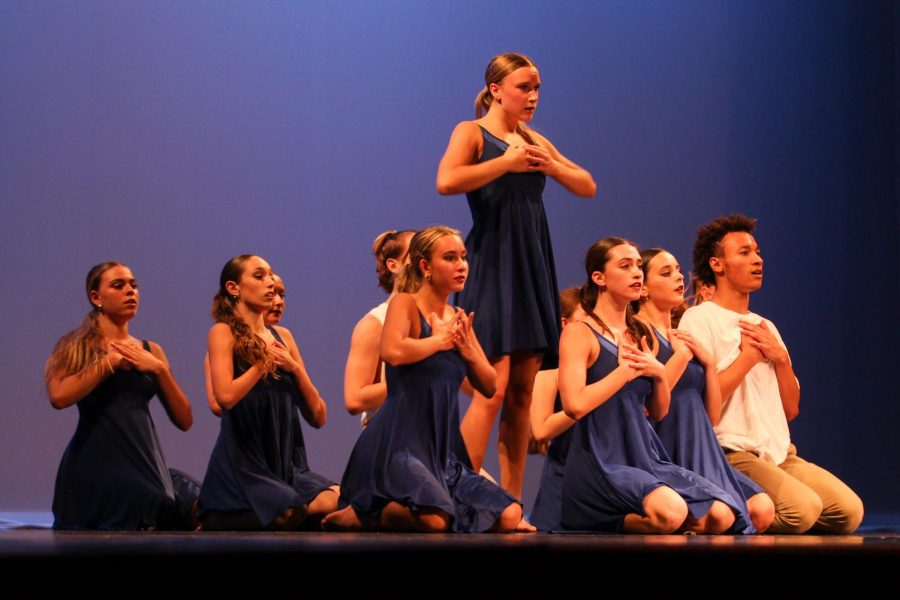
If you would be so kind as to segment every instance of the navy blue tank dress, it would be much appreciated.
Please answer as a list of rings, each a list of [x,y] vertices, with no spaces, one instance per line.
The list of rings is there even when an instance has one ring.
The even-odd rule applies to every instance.
[[[563,483],[566,460],[574,431],[574,426],[563,432],[551,441],[543,467],[538,492],[534,502],[533,508],[529,516],[529,522],[541,531],[555,531],[561,529],[561,512]],[[554,412],[559,412],[563,410],[559,393],[554,403]]]
[[[352,452],[341,482],[341,507],[352,506],[361,520],[377,521],[384,506],[393,501],[410,508],[414,513],[421,508],[440,509],[453,519],[450,531],[468,533],[485,532],[493,526],[505,508],[517,501],[501,488],[474,472],[459,429],[458,390],[468,368],[458,352],[451,350],[438,352],[419,362],[395,367],[386,364],[387,399],[360,436]],[[421,338],[431,337],[431,328],[420,314]]]
[[[737,499],[744,502],[744,508],[737,513],[733,529],[735,533],[751,534],[756,532],[749,518],[746,507],[746,499],[764,490],[731,466],[725,456],[709,420],[704,404],[705,374],[703,366],[693,359],[672,391],[669,412],[661,421],[651,421],[665,450],[673,462],[704,477]],[[673,355],[672,347],[666,339],[656,332],[660,346],[657,358],[661,363],[666,363]]]
[[[98,529],[106,530],[181,529],[189,527],[189,515],[199,492],[199,484],[188,475],[167,467],[149,409],[149,402],[159,391],[156,377],[152,374],[133,370],[117,370],[77,403],[79,418],[76,430],[63,455],[56,478],[53,504],[54,528],[62,530]],[[145,340],[142,347],[149,351],[149,345]]]
[[[211,455],[200,495],[200,521],[210,513],[223,513],[244,518],[249,524],[255,522],[265,529],[289,508],[306,505],[319,494],[336,484],[327,478],[311,471],[308,464],[300,422],[300,404],[303,400],[292,374],[279,369],[277,378],[270,376],[260,379],[244,398],[229,410],[223,411],[219,435]],[[234,375],[238,378],[248,367],[235,355],[234,360]],[[268,328],[282,345],[282,339],[274,329]]]
[[[544,368],[556,368],[560,329],[560,313],[555,267],[548,225],[542,201],[542,194],[546,178],[542,172],[526,173],[507,173],[481,188],[466,194],[474,225],[465,240],[470,268],[469,276],[464,290],[457,295],[456,302],[467,311],[476,313],[474,325],[477,337],[488,357],[499,357],[518,350],[531,350],[544,353]],[[483,150],[478,162],[485,162],[503,155],[509,145],[482,128]]]
[[[620,532],[626,514],[644,515],[643,500],[657,487],[665,485],[673,489],[686,501],[691,516],[698,518],[705,516],[714,500],[720,500],[738,513],[744,505],[704,478],[672,463],[644,413],[644,405],[653,385],[649,378],[640,377],[629,382],[607,401],[577,422],[567,459],[563,481],[562,525],[565,530]],[[617,368],[617,346],[591,328],[601,347],[597,360],[587,371],[587,385],[600,380]]]

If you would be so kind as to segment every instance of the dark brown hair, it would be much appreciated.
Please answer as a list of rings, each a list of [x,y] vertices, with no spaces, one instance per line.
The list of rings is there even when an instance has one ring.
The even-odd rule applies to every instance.
[[[708,263],[712,257],[722,257],[721,241],[728,233],[737,232],[753,233],[757,220],[736,212],[726,217],[719,217],[699,227],[693,250],[694,273],[701,282],[711,285],[716,283],[715,275]]]
[[[613,335],[610,329],[594,311],[598,299],[601,293],[599,286],[593,281],[592,274],[596,272],[604,272],[612,249],[623,244],[629,245],[639,250],[634,243],[622,238],[614,237],[607,237],[596,242],[588,250],[585,257],[585,265],[587,280],[580,290],[580,303],[582,308],[592,320],[598,324],[601,330]],[[655,345],[654,336],[647,326],[635,317],[633,313],[630,309],[626,311],[626,331],[635,343],[639,343],[642,337],[646,338],[651,348]]]
[[[229,294],[226,287],[229,281],[240,282],[247,261],[256,255],[248,254],[243,254],[230,259],[223,268],[220,275],[220,287],[213,299],[211,314],[214,321],[218,323],[224,323],[228,325],[234,337],[234,352],[241,361],[248,366],[256,365],[266,374],[274,374],[276,369],[274,361],[266,350],[266,343],[262,338],[251,331],[249,325],[236,313],[235,308],[238,298]]]

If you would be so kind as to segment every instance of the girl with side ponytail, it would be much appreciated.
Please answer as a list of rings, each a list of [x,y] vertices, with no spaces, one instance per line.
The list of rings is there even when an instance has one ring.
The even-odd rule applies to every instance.
[[[336,483],[309,470],[299,418],[300,414],[314,428],[324,427],[327,417],[326,405],[310,379],[293,336],[287,328],[266,324],[265,317],[274,304],[276,295],[275,276],[267,262],[256,255],[240,255],[227,262],[221,272],[219,289],[213,300],[212,315],[215,322],[207,338],[212,393],[222,412],[221,429],[211,457],[200,495],[200,517],[204,530],[242,530],[259,529],[288,530],[317,528],[321,517],[337,508],[338,489]]]
[[[739,504],[732,496],[705,479],[670,462],[645,414],[659,421],[668,411],[670,392],[665,370],[651,351],[653,332],[629,312],[629,304],[640,299],[643,281],[642,262],[637,246],[621,238],[604,238],[588,249],[585,262],[587,279],[580,292],[581,305],[588,316],[578,325],[564,328],[560,344],[559,386],[563,408],[569,417],[578,420],[567,458],[563,481],[561,521],[563,529],[645,533],[672,533],[682,529],[702,533],[723,533],[732,527]]]
[[[185,431],[192,426],[191,406],[171,373],[167,358],[158,344],[133,338],[129,331],[129,323],[137,314],[140,297],[135,277],[127,266],[117,262],[104,262],[93,267],[87,275],[86,290],[91,309],[80,327],[61,338],[52,352],[45,369],[45,381],[52,406],[60,410],[76,404],[79,415],[78,427],[62,458],[57,476],[53,504],[54,528],[120,530],[159,529],[193,529],[199,485],[187,475],[167,468],[149,409],[149,402],[154,395],[159,397],[174,425]]]
[[[540,75],[533,61],[522,54],[504,53],[493,57],[485,71],[484,86],[475,100],[475,120],[457,124],[437,171],[437,188],[440,194],[466,193],[473,219],[473,227],[466,241],[472,268],[470,283],[457,299],[458,305],[480,316],[474,327],[499,375],[497,393],[489,398],[476,393],[463,422],[463,434],[476,471],[482,466],[489,435],[499,411],[502,424],[498,438],[502,487],[517,497],[521,495],[528,438],[529,409],[535,376],[541,367],[554,368],[559,337],[560,315],[554,262],[542,195],[547,175],[577,196],[592,197],[597,189],[590,173],[562,155],[549,140],[528,127],[537,107]]]

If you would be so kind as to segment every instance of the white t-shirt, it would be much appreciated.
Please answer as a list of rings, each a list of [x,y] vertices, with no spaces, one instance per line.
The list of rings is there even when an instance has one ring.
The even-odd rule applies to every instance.
[[[386,314],[388,307],[388,302],[386,301],[377,306],[368,312],[366,316],[371,316],[377,319],[383,327],[386,318]],[[377,408],[366,411],[363,411],[361,415],[361,426],[364,430],[368,423],[376,413],[378,409]],[[381,382],[385,381],[385,365],[383,361],[381,361]]]
[[[724,405],[720,420],[715,430],[720,443],[723,447],[734,450],[744,450],[756,453],[762,458],[777,465],[785,461],[790,443],[790,434],[779,391],[774,364],[766,359],[753,366],[730,398],[723,398]],[[780,344],[784,347],[784,342],[773,323],[751,312],[742,314],[723,308],[710,300],[685,311],[678,328],[686,331],[713,353],[717,371],[721,372],[731,366],[740,354],[740,321],[758,323],[764,320]]]

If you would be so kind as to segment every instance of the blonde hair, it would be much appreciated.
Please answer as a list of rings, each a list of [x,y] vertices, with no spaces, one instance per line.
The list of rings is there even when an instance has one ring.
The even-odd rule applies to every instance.
[[[492,58],[485,71],[485,87],[477,94],[475,102],[475,112],[476,118],[480,118],[486,114],[494,100],[490,90],[490,84],[500,84],[502,80],[517,69],[525,67],[537,68],[531,59],[524,55],[515,53],[501,53]],[[520,122],[516,126],[516,132],[530,144],[537,145],[530,129]]]
[[[102,347],[103,334],[99,326],[99,318],[102,313],[102,307],[91,303],[91,310],[85,317],[81,325],[63,336],[57,341],[45,366],[44,379],[46,385],[54,376],[66,377],[77,374],[105,357],[107,353]],[[98,291],[103,274],[111,268],[125,265],[115,261],[107,261],[94,266],[90,270],[86,278],[85,289],[89,302],[91,292]]]
[[[426,228],[416,233],[410,240],[408,252],[409,259],[402,272],[399,287],[399,291],[407,293],[414,293],[421,288],[424,277],[420,269],[419,264],[422,259],[430,261],[437,241],[447,236],[461,236],[459,231],[450,227],[437,225]]]
[[[393,291],[394,283],[394,275],[387,267],[387,260],[392,259],[398,259],[402,258],[404,247],[408,245],[408,238],[415,234],[414,230],[392,230],[381,233],[375,240],[372,247],[372,251],[376,261],[376,270],[378,277],[378,285],[389,294]]]
[[[214,321],[228,325],[234,338],[234,352],[241,361],[248,366],[256,365],[266,374],[275,374],[276,367],[274,361],[266,350],[266,343],[262,338],[251,331],[249,325],[236,313],[235,309],[237,298],[230,295],[226,288],[228,281],[239,282],[243,273],[246,262],[256,255],[248,254],[243,254],[230,259],[223,268],[220,275],[220,287],[213,299],[211,314]]]

